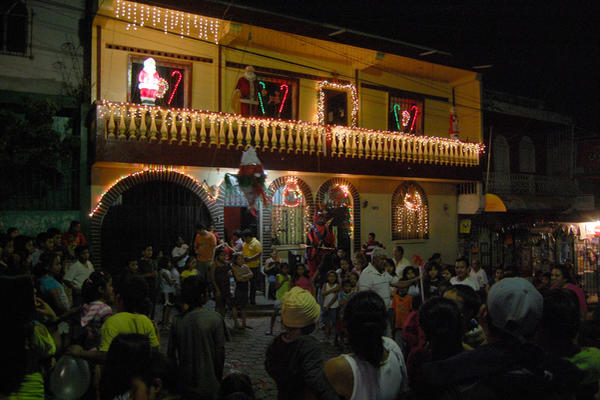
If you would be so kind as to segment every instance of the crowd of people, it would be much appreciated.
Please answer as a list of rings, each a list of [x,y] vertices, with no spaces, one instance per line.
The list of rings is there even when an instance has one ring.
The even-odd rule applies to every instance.
[[[459,258],[451,265],[443,265],[440,253],[435,253],[423,264],[418,256],[409,261],[400,245],[393,246],[391,257],[372,232],[364,246],[350,256],[343,248],[323,252],[314,273],[300,260],[284,260],[275,249],[263,263],[262,245],[250,230],[236,231],[224,242],[212,228],[198,225],[192,244],[179,235],[171,249],[161,250],[156,258],[152,245],[140,249],[139,258],[124,261],[124,265],[104,270],[94,268],[80,223],[74,220],[66,233],[53,228],[32,238],[20,234],[15,227],[0,235],[0,296],[7,349],[2,357],[6,372],[0,384],[0,397],[36,399],[61,397],[50,391],[47,383],[58,358],[69,357],[86,360],[91,372],[90,386],[77,396],[92,399],[254,399],[252,384],[247,375],[235,373],[224,376],[225,346],[231,330],[252,329],[246,318],[247,307],[255,303],[259,281],[266,278],[265,296],[275,301],[267,335],[273,335],[280,317],[281,331],[265,350],[265,369],[276,382],[279,399],[523,399],[527,398],[592,399],[599,395],[600,351],[595,347],[594,318],[570,267],[558,264],[530,279],[515,276],[511,268],[494,270],[490,280],[478,259]],[[318,337],[337,346],[342,355],[325,361]],[[204,306],[209,299],[215,299],[215,312]],[[161,331],[169,339],[161,352]]]

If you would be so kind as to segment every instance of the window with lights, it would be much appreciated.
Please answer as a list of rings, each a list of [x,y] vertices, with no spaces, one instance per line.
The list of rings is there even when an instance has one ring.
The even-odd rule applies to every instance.
[[[422,98],[401,96],[390,94],[389,99],[388,130],[406,133],[423,134],[423,123],[424,119],[423,106],[424,103]]]
[[[415,239],[427,239],[429,235],[429,211],[427,198],[425,193],[421,187],[415,183],[411,182],[407,182],[400,185],[396,190],[392,198],[392,240]]]
[[[288,179],[286,184],[276,190],[273,196],[271,214],[271,229],[273,237],[273,244],[278,245],[292,245],[304,243],[305,239],[305,214],[306,202],[296,179]]]
[[[128,89],[128,101],[132,103],[137,103],[146,104],[144,101],[144,95],[142,83],[140,79],[145,70],[145,63],[150,59],[154,61],[156,76],[157,92],[154,96],[153,103],[148,105],[155,105],[164,107],[183,108],[188,108],[190,105],[190,93],[192,70],[192,63],[179,63],[152,57],[142,57],[135,55],[130,55],[129,60]]]
[[[297,108],[298,88],[298,80],[287,78],[282,78],[258,75],[257,77],[259,84],[260,90],[258,94],[259,106],[259,111],[258,116],[261,116],[278,119],[294,120],[297,119],[296,112]]]
[[[31,38],[30,31],[31,15],[24,2],[20,1],[6,2],[6,6],[0,6],[0,54],[4,54],[26,56],[31,56]]]

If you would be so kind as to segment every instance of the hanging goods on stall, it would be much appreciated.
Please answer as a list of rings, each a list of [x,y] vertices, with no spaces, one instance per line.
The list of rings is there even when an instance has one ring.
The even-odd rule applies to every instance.
[[[265,192],[266,189],[265,184],[266,175],[264,168],[255,151],[254,147],[249,147],[242,155],[239,169],[237,174],[225,174],[224,180],[228,189],[234,186],[233,178],[237,183],[248,203],[252,214],[256,216],[255,204],[260,195],[265,205],[269,202]]]

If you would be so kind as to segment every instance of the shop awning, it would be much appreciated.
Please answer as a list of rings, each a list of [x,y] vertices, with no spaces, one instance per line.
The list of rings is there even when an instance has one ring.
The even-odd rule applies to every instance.
[[[569,209],[572,205],[572,199],[566,198],[560,198],[541,196],[533,196],[510,194],[499,194],[487,193],[485,196],[485,206],[484,211],[489,212],[563,212]]]

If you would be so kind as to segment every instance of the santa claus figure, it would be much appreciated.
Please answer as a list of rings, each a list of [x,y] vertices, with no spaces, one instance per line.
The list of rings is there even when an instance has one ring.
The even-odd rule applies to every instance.
[[[335,238],[333,233],[330,229],[331,220],[327,221],[326,218],[326,211],[323,209],[315,213],[313,220],[313,224],[310,225],[307,236],[308,242],[308,246],[306,250],[306,257],[311,277],[315,274],[324,255],[332,252],[335,248]]]
[[[161,79],[156,69],[156,61],[152,58],[147,58],[144,62],[144,68],[139,72],[138,78],[140,93],[140,97],[142,104],[154,105],[157,97],[158,96],[159,86]]]
[[[243,116],[252,116],[258,114],[258,93],[260,89],[253,66],[246,66],[244,75],[238,79],[232,99],[232,105],[235,112],[240,114]]]

